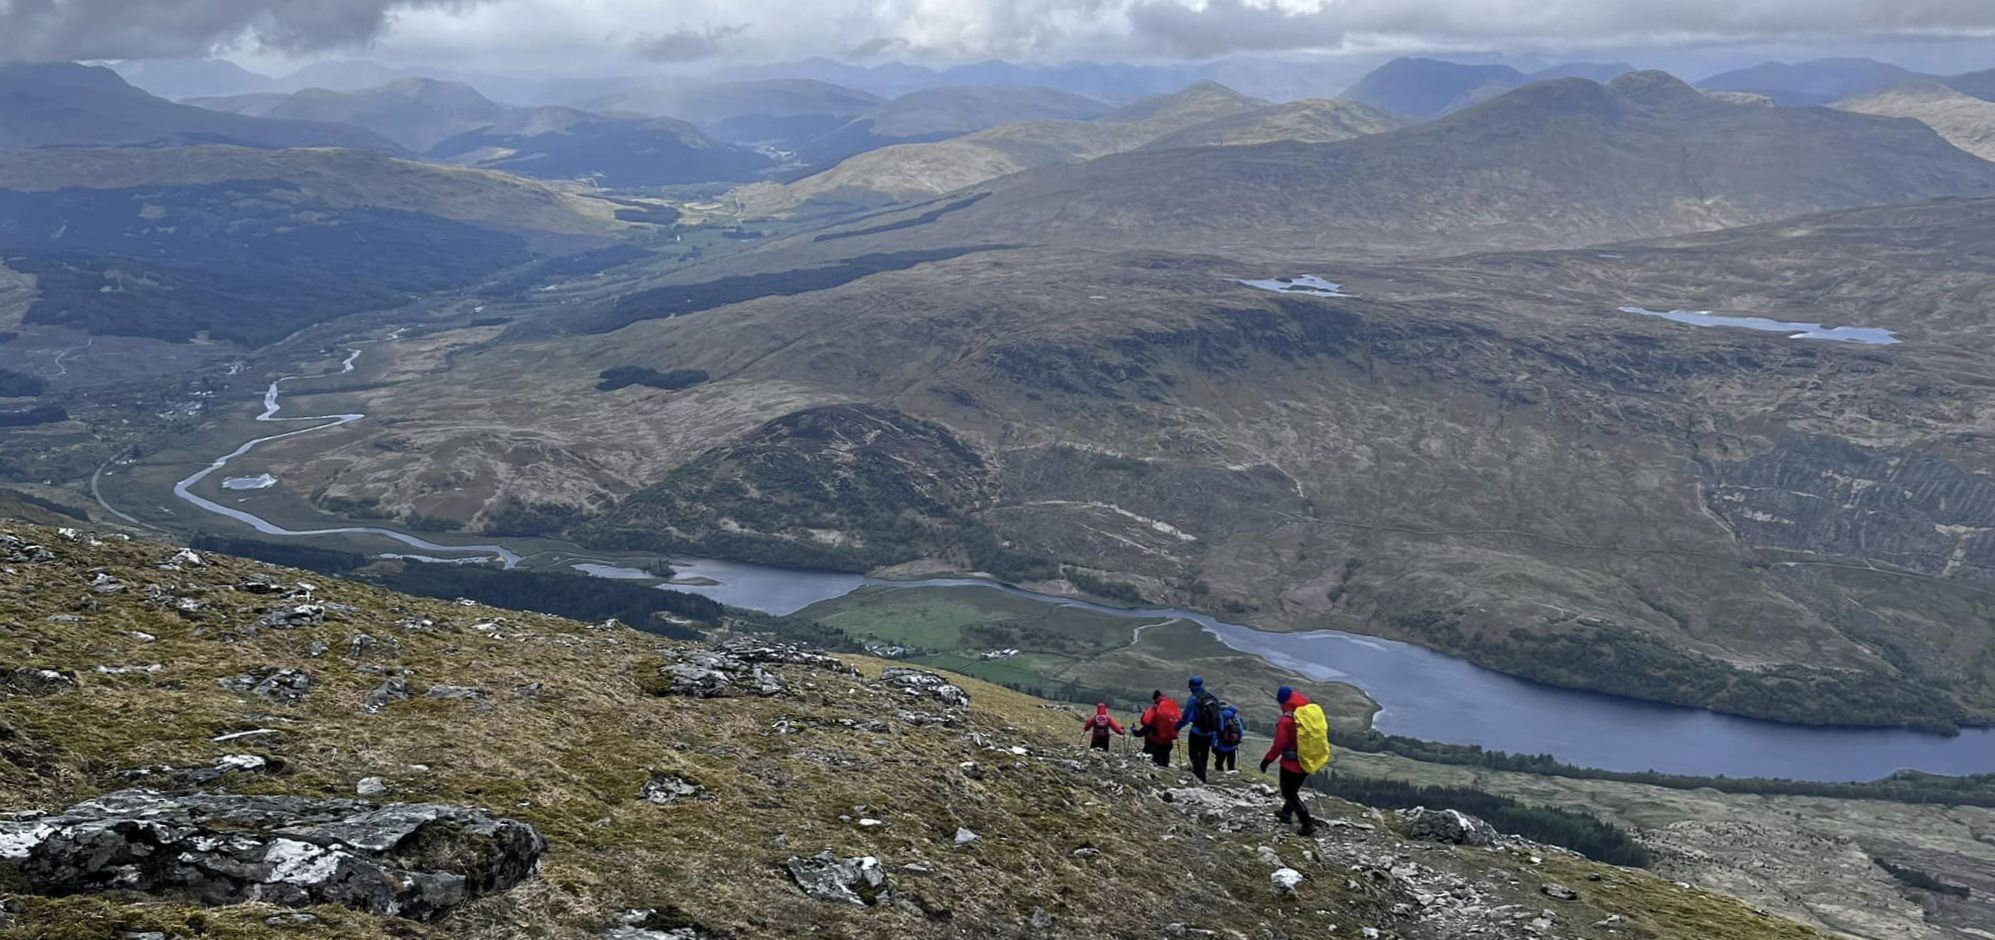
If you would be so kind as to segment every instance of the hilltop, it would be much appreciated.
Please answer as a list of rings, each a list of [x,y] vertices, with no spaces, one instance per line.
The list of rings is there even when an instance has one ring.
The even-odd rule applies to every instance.
[[[1767,107],[1716,100],[1661,72],[1640,72],[1603,84],[1573,77],[1529,85],[1437,120],[1400,130],[1329,143],[1273,143],[1255,147],[1148,150],[1020,173],[990,184],[988,199],[931,220],[868,220],[859,227],[893,234],[849,242],[870,250],[907,244],[1108,244],[1224,253],[1239,257],[1290,258],[1327,252],[1347,257],[1413,257],[1487,249],[1568,247],[1756,223],[1813,211],[1995,192],[1995,166],[1958,150],[1919,124],[1824,109]]]
[[[1133,103],[1089,120],[1034,120],[1009,123],[946,140],[888,146],[846,158],[833,167],[787,185],[745,186],[738,194],[751,214],[786,213],[813,206],[876,206],[928,198],[1031,168],[1076,162],[1134,149],[1168,134],[1224,118],[1265,110],[1268,104],[1212,82],[1201,82],[1175,93]]]
[[[1410,938],[1501,937],[1807,938],[1815,933],[1721,897],[1503,837],[1489,847],[1410,839],[1407,831],[1486,841],[1449,817],[1436,827],[1318,797],[1325,833],[1310,841],[1274,829],[1266,791],[1248,775],[1208,789],[1134,759],[1081,751],[1071,713],[982,683],[746,640],[706,651],[625,628],[386,593],[367,587],[111,535],[8,524],[0,540],[7,633],[0,773],[13,817],[0,826],[0,938],[85,937],[112,931],[327,938],[515,936],[657,938],[824,936],[1153,936],[1221,930]],[[88,855],[69,851],[99,816],[115,819],[129,807],[236,820],[225,841],[113,823]],[[132,867],[124,890],[104,891],[124,848],[156,839],[175,847],[178,866]],[[405,879],[370,889],[376,865]],[[68,818],[23,814],[72,806]]]
[[[165,146],[195,144],[230,144],[263,148],[340,146],[396,152],[401,149],[387,139],[359,128],[323,121],[284,120],[220,112],[164,100],[130,85],[112,69],[67,63],[0,63],[0,150],[89,146]]]

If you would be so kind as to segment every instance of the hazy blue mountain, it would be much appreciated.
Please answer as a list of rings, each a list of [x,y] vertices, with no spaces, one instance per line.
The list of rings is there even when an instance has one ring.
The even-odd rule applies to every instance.
[[[267,90],[274,80],[268,76],[249,71],[229,61],[220,59],[153,59],[123,61],[110,66],[129,83],[150,93],[168,99],[232,96]]]
[[[1820,105],[1867,94],[1928,76],[1891,64],[1863,58],[1827,58],[1794,63],[1768,62],[1711,76],[1698,83],[1698,87],[1714,91],[1745,92],[1764,95],[1781,105]]]
[[[227,113],[171,102],[131,86],[112,69],[68,63],[0,63],[0,150],[64,146],[153,146],[198,143],[227,143],[261,148],[327,146],[396,150],[401,149],[387,139],[363,129],[336,123],[272,119]]]

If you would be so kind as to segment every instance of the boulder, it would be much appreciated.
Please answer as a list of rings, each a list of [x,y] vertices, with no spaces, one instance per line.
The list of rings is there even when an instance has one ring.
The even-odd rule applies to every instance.
[[[715,649],[744,662],[774,665],[800,665],[846,675],[857,675],[857,669],[830,655],[789,644],[767,641],[752,637],[732,637],[716,644]]]
[[[706,792],[704,788],[677,775],[655,774],[639,789],[639,798],[647,802],[662,805],[703,797]]]
[[[486,693],[481,690],[469,687],[449,685],[436,685],[426,689],[425,698],[445,700],[465,700],[482,699],[486,697]]]
[[[0,668],[0,696],[44,696],[74,690],[79,686],[75,673],[70,671],[31,667]]]
[[[149,790],[122,790],[33,821],[41,833],[21,866],[32,891],[55,895],[117,890],[184,896],[210,906],[258,901],[293,907],[332,903],[381,916],[431,920],[465,901],[509,889],[534,873],[546,843],[530,825],[467,807],[432,804],[375,804],[342,799],[204,794],[170,796]]]
[[[671,652],[669,661],[657,669],[658,683],[651,689],[657,694],[709,698],[749,695],[767,697],[781,695],[788,687],[780,675],[765,670],[758,664],[722,652],[701,650]]]
[[[903,667],[893,667],[884,670],[877,681],[917,698],[933,698],[949,708],[967,708],[971,702],[968,693],[941,676],[934,673]]]
[[[387,679],[367,695],[363,701],[363,712],[367,714],[377,714],[391,703],[408,699],[410,695],[407,681],[403,677],[395,676]]]
[[[1554,899],[1566,901],[1577,900],[1578,896],[1577,892],[1566,886],[1556,883],[1548,883],[1541,886],[1541,893]]]
[[[141,782],[156,787],[169,785],[188,786],[204,786],[215,782],[232,773],[267,773],[273,770],[271,761],[259,755],[247,754],[231,754],[217,759],[211,765],[196,767],[178,767],[163,765],[144,767],[122,772],[119,776],[126,781]]]
[[[1461,845],[1486,846],[1493,844],[1497,837],[1495,829],[1479,818],[1452,809],[1430,810],[1423,806],[1399,812],[1405,834],[1411,838]]]
[[[32,543],[13,535],[0,535],[0,561],[16,563],[36,563],[53,561],[57,557],[52,551],[41,545]]]
[[[323,606],[315,603],[305,603],[274,608],[255,621],[251,628],[294,629],[315,626],[324,623],[326,610]]]
[[[309,691],[313,683],[311,676],[302,670],[272,667],[216,680],[221,688],[241,694],[251,695],[284,704],[294,704],[300,701]]]
[[[1301,873],[1291,868],[1283,867],[1271,872],[1270,880],[1278,894],[1286,896],[1295,894],[1304,877]]]
[[[891,894],[882,864],[873,856],[838,858],[827,850],[809,858],[792,857],[784,863],[786,870],[804,893],[813,899],[829,903],[842,903],[860,906],[873,906],[889,900]]]

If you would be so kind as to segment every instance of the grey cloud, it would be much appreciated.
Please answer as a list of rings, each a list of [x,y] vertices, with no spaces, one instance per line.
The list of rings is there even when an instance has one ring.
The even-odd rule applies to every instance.
[[[729,26],[710,26],[696,30],[686,26],[673,32],[642,37],[633,44],[634,50],[643,57],[660,62],[686,62],[709,58],[720,54],[727,40],[746,31],[746,23]]]
[[[0,60],[27,60],[198,57],[245,40],[257,46],[291,52],[308,52],[362,45],[382,34],[394,10],[424,7],[466,7],[479,0],[0,0]]]
[[[1817,37],[1984,36],[1995,30],[1995,2],[1984,0],[1328,0],[1314,10],[1290,10],[1255,0],[1207,0],[1196,8],[1181,0],[1131,0],[1126,11],[1131,30],[1143,45],[1181,55],[1208,56],[1230,52],[1336,47],[1356,39],[1393,39],[1432,44],[1524,41],[1548,46],[1703,41],[1729,42]]]

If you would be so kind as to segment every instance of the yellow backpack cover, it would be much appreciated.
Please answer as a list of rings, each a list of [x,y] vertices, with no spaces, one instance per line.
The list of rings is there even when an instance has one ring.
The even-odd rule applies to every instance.
[[[1306,774],[1313,774],[1323,769],[1329,763],[1331,756],[1331,746],[1328,739],[1327,719],[1319,705],[1311,703],[1296,709],[1293,713],[1297,746],[1297,759]]]

